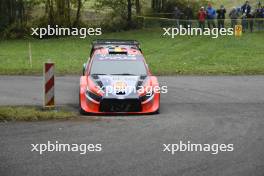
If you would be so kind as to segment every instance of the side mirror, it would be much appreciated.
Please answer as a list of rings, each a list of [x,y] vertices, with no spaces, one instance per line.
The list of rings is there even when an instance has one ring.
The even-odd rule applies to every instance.
[[[82,70],[83,73],[83,77],[85,75],[87,64],[85,62],[83,65],[83,72]]]

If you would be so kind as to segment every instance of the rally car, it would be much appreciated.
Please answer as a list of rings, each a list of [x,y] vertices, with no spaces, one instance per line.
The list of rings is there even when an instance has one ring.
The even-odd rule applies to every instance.
[[[80,102],[80,113],[83,114],[152,114],[159,113],[160,99],[159,84],[157,79],[158,78],[152,75],[146,63],[141,49],[140,48],[139,42],[132,40],[96,40],[92,42],[92,47],[88,61],[83,66],[83,74],[80,79],[80,90],[79,94]]]

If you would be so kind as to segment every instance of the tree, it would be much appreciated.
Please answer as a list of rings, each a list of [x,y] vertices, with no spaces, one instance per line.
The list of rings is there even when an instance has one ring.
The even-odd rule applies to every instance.
[[[127,24],[129,28],[132,26],[132,4],[131,0],[127,0]]]
[[[2,28],[4,28],[12,24],[16,23],[21,25],[24,23],[25,17],[25,0],[1,0],[0,3],[0,23]]]
[[[82,1],[81,0],[77,0],[77,7],[76,18],[74,24],[74,26],[78,26],[80,21],[81,11],[82,5]]]
[[[141,7],[140,0],[136,0],[135,3],[137,16],[138,15],[142,14],[141,13]]]
[[[55,25],[55,23],[54,16],[55,18],[54,11],[54,4],[53,0],[46,0],[46,12],[48,16],[48,23],[53,26]]]
[[[97,9],[101,10],[105,9],[109,9],[109,7],[112,11],[112,15],[111,13],[112,19],[117,18],[115,17],[121,18],[122,21],[126,23],[126,27],[129,28],[133,27],[132,26],[132,11],[133,3],[131,2],[135,2],[132,0],[97,0],[96,5],[95,5]]]

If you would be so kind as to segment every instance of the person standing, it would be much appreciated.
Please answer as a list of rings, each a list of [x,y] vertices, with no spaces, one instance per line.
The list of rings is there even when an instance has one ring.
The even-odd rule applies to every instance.
[[[260,29],[264,30],[264,6],[262,6],[262,20],[261,18],[262,24],[262,28]]]
[[[209,2],[208,7],[206,11],[207,16],[208,28],[212,29],[211,28],[211,25],[214,29],[216,27],[215,22],[216,12],[214,8],[213,9],[211,2],[210,4]]]
[[[249,24],[250,32],[253,32],[254,20],[254,16],[253,12],[250,12],[247,17],[248,22]]]
[[[241,21],[242,27],[242,31],[245,32],[246,32],[246,31],[248,28],[248,24],[247,20],[248,20],[245,12],[243,15],[242,13]]]
[[[248,19],[247,19],[249,15],[251,12],[251,7],[249,3],[249,1],[245,1],[244,5],[241,7],[242,18],[242,22],[243,32],[245,32],[248,28]]]
[[[184,12],[185,16],[186,24],[186,29],[189,25],[189,27],[192,27],[193,14],[193,10],[190,5],[191,4],[188,4],[185,10],[185,14]]]
[[[219,29],[224,28],[225,19],[226,9],[225,10],[224,5],[222,5],[221,4],[220,9],[217,10],[217,15],[218,27]]]
[[[263,21],[264,15],[263,17],[264,13],[263,7],[262,7],[260,2],[259,1],[257,8],[255,12],[255,16],[257,23],[258,29],[259,31],[263,29]]]
[[[201,7],[198,13],[199,29],[200,27],[203,31],[205,27],[205,23],[206,17],[207,15],[205,10],[204,7]]]
[[[251,9],[251,5],[250,7],[249,1],[245,1],[244,5],[241,7],[241,10],[242,14],[246,14],[247,17],[249,13],[250,15]]]
[[[175,5],[173,13],[174,17],[174,18],[176,21],[176,27],[179,28],[180,22],[179,21],[181,16],[181,12],[179,8],[176,6]]]
[[[234,8],[230,11],[229,16],[231,20],[231,27],[234,28],[235,28],[235,25],[237,25],[237,20],[239,16],[239,13],[236,7],[232,7]]]

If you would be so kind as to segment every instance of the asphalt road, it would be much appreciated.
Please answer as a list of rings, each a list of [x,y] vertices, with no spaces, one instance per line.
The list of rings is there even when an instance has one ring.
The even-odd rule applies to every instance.
[[[61,121],[31,122],[18,122],[0,123],[0,176],[14,175],[41,176],[79,175],[98,176],[141,176],[149,175],[154,176],[158,175],[171,176],[179,175],[190,176],[203,176],[207,175],[222,176],[264,176],[264,170],[264,88],[264,76],[220,77],[188,77],[160,77],[159,79],[162,85],[168,85],[169,93],[161,96],[161,114],[152,116],[106,117],[99,117],[97,121],[91,122],[87,116],[77,120]],[[38,77],[0,77],[0,105],[42,105],[42,79]],[[73,144],[93,144],[100,143],[103,147],[102,152],[89,152],[82,156],[77,152],[46,152],[41,155],[37,152],[31,152],[31,144],[42,143],[47,143],[48,141]],[[163,152],[163,144],[176,144],[181,141],[202,144],[234,144],[234,152],[220,152],[214,155],[209,152],[177,152],[173,155],[168,152]],[[56,101],[58,105],[66,105],[75,108],[78,101],[78,77],[68,76],[56,78]]]

